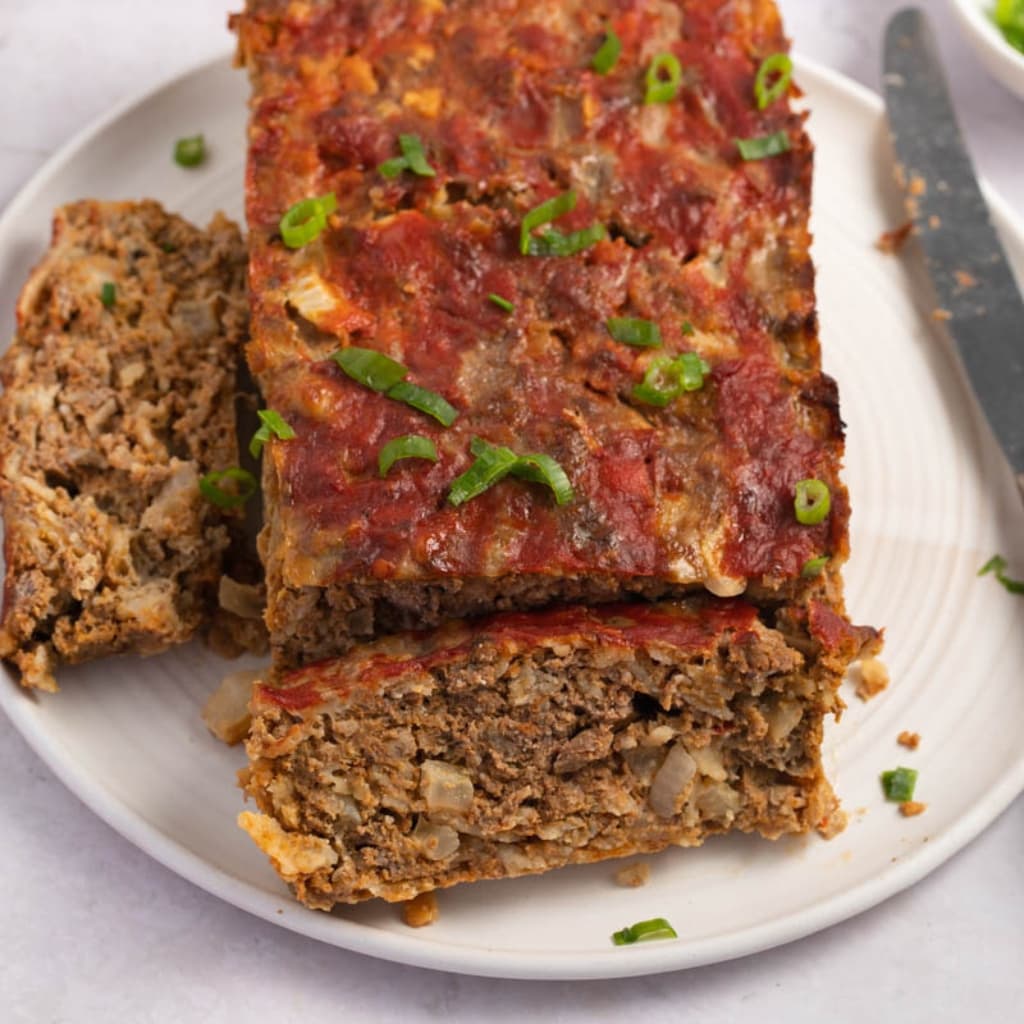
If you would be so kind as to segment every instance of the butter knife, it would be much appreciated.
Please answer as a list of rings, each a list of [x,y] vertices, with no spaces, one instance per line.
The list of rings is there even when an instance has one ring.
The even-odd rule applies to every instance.
[[[897,176],[907,194],[907,206],[941,310],[940,315],[953,340],[976,395],[1013,470],[1024,498],[1024,301],[992,222],[961,134],[940,63],[933,34],[923,12],[912,7],[896,13],[887,27],[884,50],[884,90],[892,144],[901,168]]]

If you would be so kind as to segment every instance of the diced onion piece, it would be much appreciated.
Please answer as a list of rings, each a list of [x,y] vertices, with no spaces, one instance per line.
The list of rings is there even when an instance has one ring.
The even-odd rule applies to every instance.
[[[236,744],[244,739],[248,732],[250,722],[249,703],[254,682],[261,677],[262,671],[245,669],[233,672],[226,676],[205,704],[202,713],[203,720],[211,732],[220,740],[230,745]]]
[[[225,575],[220,578],[218,589],[218,603],[220,607],[246,620],[257,620],[262,618],[264,603],[259,586],[251,584],[242,584]]]
[[[683,799],[696,771],[696,762],[683,745],[677,743],[669,751],[654,777],[648,795],[648,802],[653,811],[661,817],[669,818],[678,813]]]
[[[420,817],[411,835],[421,849],[423,856],[432,861],[438,861],[446,859],[456,853],[459,848],[460,841],[458,832],[449,826],[432,823],[426,817]]]
[[[463,771],[445,762],[434,760],[425,760],[421,766],[420,775],[420,792],[429,813],[449,813],[462,814],[469,810],[472,804],[474,793],[472,781]]]

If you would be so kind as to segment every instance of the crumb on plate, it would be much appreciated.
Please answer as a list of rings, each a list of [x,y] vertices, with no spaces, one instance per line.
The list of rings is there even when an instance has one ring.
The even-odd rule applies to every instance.
[[[919,746],[921,737],[918,733],[905,730],[897,736],[897,742],[901,745],[909,749],[914,750]]]
[[[402,907],[403,920],[406,925],[413,928],[418,928],[430,925],[438,919],[439,911],[436,897],[433,892],[425,892],[404,903]]]
[[[648,862],[637,862],[625,866],[616,871],[614,878],[617,885],[628,888],[638,888],[647,884],[650,879],[650,868]]]
[[[926,803],[915,801],[904,801],[899,806],[900,813],[905,817],[913,817],[921,814],[928,808]]]
[[[894,254],[900,251],[913,231],[913,222],[908,220],[898,227],[884,232],[880,235],[875,244],[877,249],[886,254]]]
[[[880,659],[871,657],[861,660],[856,671],[856,694],[862,701],[867,701],[876,696],[888,687],[890,680],[887,669]]]

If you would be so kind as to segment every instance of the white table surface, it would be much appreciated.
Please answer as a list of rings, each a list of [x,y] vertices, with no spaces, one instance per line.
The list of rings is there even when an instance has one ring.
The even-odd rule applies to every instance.
[[[275,1020],[329,1019],[370,1021],[647,1021],[753,1022],[942,1021],[1005,1021],[1019,1018],[1024,988],[1024,797],[971,845],[915,887],[867,913],[803,941],[739,961],[652,978],[590,983],[503,982],[436,973],[381,962],[313,942],[250,917],[182,881],[121,838],[68,793],[0,715],[0,1021],[43,1022]],[[225,0],[0,0],[0,207],[4,206],[56,148],[115,103],[228,48]],[[962,117],[980,169],[1024,218],[1024,105],[996,85],[958,37],[943,0],[922,0],[934,18]],[[900,0],[780,0],[797,50],[877,89],[880,33]]]

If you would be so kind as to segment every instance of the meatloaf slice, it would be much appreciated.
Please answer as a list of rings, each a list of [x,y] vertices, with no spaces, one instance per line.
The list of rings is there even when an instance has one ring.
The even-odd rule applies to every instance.
[[[188,639],[209,615],[229,537],[225,513],[200,496],[199,481],[204,474],[238,464],[234,401],[238,355],[247,333],[246,251],[238,228],[219,214],[203,232],[154,203],[80,201],[56,211],[51,248],[24,287],[17,309],[17,336],[0,364],[5,391],[0,399],[0,498],[3,504],[5,570],[0,655],[18,665],[24,685],[56,690],[53,672],[57,662],[77,662],[115,652],[152,653]]]
[[[293,671],[276,687],[256,687],[244,785],[262,813],[243,812],[238,822],[267,854],[301,901],[318,910],[375,897],[396,901],[465,881],[538,873],[564,865],[702,843],[710,835],[738,828],[771,838],[824,826],[836,804],[819,759],[824,716],[843,707],[836,690],[847,660],[876,637],[873,631],[851,628],[823,599],[761,615],[747,602],[706,597],[675,604],[620,604],[501,615],[473,624],[379,640],[341,658]]]
[[[789,48],[771,0],[679,0],[611,5],[584,0],[426,3],[419,0],[249,0],[235,24],[253,86],[247,189],[253,324],[247,358],[267,402],[295,431],[265,448],[267,619],[278,664],[287,669],[343,653],[360,639],[498,611],[700,593],[770,602],[801,599],[805,564],[826,554],[836,566],[846,559],[849,504],[840,474],[843,440],[835,383],[821,372],[809,227],[813,150],[802,119],[785,93],[762,106],[754,85],[763,62]],[[557,502],[550,488],[511,472],[468,500],[455,500],[454,481],[481,468],[481,443],[556,461],[573,491]],[[402,364],[413,404],[344,370],[368,350]],[[388,442],[411,433],[432,440],[437,461],[408,459],[382,476],[378,456]],[[320,231],[283,238],[282,218],[293,204],[329,194]],[[832,505],[825,519],[801,523],[793,513],[797,484],[812,478],[828,486]],[[670,102],[647,102],[645,86],[662,61],[679,70]],[[593,56],[610,28],[621,39],[621,55],[608,75],[594,72]],[[458,416],[437,421],[422,409],[422,389],[441,395]],[[772,157],[746,160],[737,141],[770,138]],[[403,147],[421,150],[426,165],[410,166]],[[671,384],[687,359],[696,380]]]

